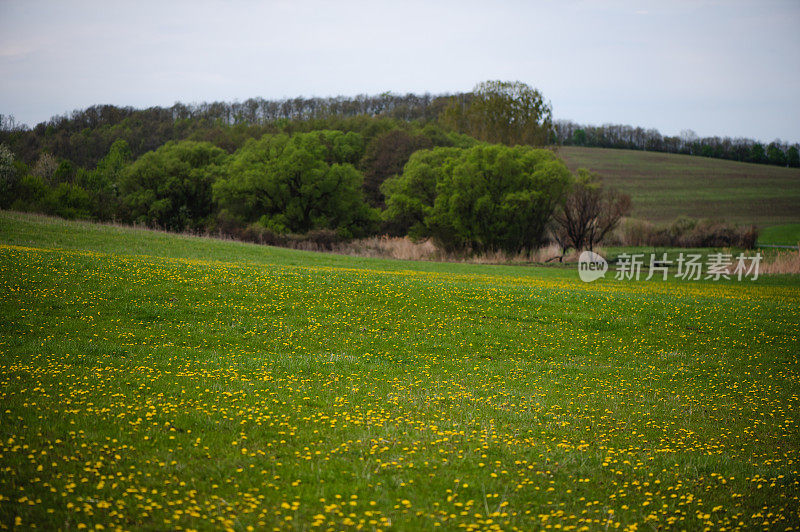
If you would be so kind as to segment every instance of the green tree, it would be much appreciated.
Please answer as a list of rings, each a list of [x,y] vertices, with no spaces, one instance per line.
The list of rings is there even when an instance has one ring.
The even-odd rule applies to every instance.
[[[85,218],[91,216],[92,203],[88,192],[76,184],[62,182],[55,187],[49,190],[44,201],[45,203],[42,210],[50,214],[70,219],[75,218]]]
[[[20,178],[15,189],[10,208],[14,210],[22,211],[47,212],[46,205],[46,199],[51,189],[47,185],[42,178],[32,174],[28,174]]]
[[[520,145],[543,146],[549,142],[552,129],[552,110],[539,91],[521,82],[488,81],[477,84],[472,93],[453,97],[442,115],[442,121],[456,130],[487,142],[504,144],[509,146]]]
[[[96,168],[90,171],[84,170],[78,172],[77,180],[79,185],[86,189],[90,195],[92,203],[92,215],[97,218],[103,220],[113,219],[120,210],[119,185],[124,168],[132,162],[132,155],[129,145],[125,140],[119,139],[112,144],[107,154],[98,163]]]
[[[386,199],[386,209],[381,213],[390,233],[397,235],[409,235],[415,238],[423,238],[427,236],[425,220],[431,214],[436,197],[437,184],[444,180],[448,165],[460,155],[461,151],[457,148],[439,148],[418,151],[411,155],[401,174],[387,179],[380,188]]]
[[[407,164],[402,176],[388,181],[384,187],[387,197],[387,218],[401,226],[407,226],[414,237],[431,237],[447,250],[477,252],[501,250],[512,253],[537,247],[543,242],[546,226],[555,209],[563,199],[571,182],[571,175],[564,164],[551,151],[519,146],[515,147],[481,145],[467,149],[438,149],[427,152],[417,152]]]
[[[797,146],[791,146],[787,151],[786,155],[787,161],[787,165],[790,167],[800,167],[800,152]]]
[[[362,190],[363,176],[353,165],[362,157],[363,143],[359,134],[336,131],[317,131],[289,136],[284,134],[263,136],[260,140],[250,140],[236,153],[227,168],[227,176],[214,186],[214,198],[224,212],[244,223],[256,222],[278,233],[305,233],[314,229],[336,229],[343,237],[360,236],[371,231],[377,220],[378,213],[365,203]]]
[[[154,151],[146,153],[121,172],[119,185],[123,208],[128,220],[163,227],[171,230],[200,229],[206,227],[213,210],[211,188],[227,159],[227,155],[223,150],[205,142],[185,141],[177,142],[171,141]]]
[[[60,162],[53,173],[52,179],[54,183],[70,183],[74,181],[77,170],[71,161],[65,159]]]
[[[122,139],[117,139],[111,146],[106,156],[99,161],[96,168],[105,182],[114,183],[118,182],[123,168],[129,164],[132,160],[132,155],[131,150],[127,142]]]
[[[787,166],[787,161],[786,156],[783,151],[777,143],[773,142],[768,145],[767,150],[766,156],[770,164],[781,166]]]
[[[760,143],[756,143],[751,147],[748,159],[749,162],[760,163],[766,162],[766,154],[763,145]]]

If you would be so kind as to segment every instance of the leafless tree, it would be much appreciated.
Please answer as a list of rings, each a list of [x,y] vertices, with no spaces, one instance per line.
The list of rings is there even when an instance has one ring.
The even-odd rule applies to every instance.
[[[631,202],[629,195],[620,193],[617,189],[603,187],[597,176],[584,169],[579,169],[577,179],[562,208],[558,210],[554,216],[553,236],[564,252],[571,247],[579,251],[584,249],[593,250],[595,245],[603,241],[608,234],[616,228],[620,220],[630,212]]]

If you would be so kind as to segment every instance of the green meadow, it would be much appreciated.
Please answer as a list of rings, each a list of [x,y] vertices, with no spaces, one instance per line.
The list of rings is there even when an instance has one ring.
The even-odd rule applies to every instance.
[[[759,244],[800,246],[800,223],[793,223],[769,227],[763,230],[759,236]]]
[[[800,276],[767,276],[739,281],[617,281],[610,275],[591,284],[580,282],[575,266],[500,266],[378,260],[304,252],[0,211],[0,528],[164,530],[540,530],[731,529],[798,530],[800,521]]]

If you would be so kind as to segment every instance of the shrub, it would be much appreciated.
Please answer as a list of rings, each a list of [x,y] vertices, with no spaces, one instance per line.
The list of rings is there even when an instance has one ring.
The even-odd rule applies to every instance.
[[[697,221],[689,218],[682,217],[669,224],[657,226],[646,221],[634,219],[624,219],[616,233],[615,243],[624,246],[693,247],[734,247],[748,249],[755,247],[758,237],[758,229],[754,226],[742,226],[706,220]]]

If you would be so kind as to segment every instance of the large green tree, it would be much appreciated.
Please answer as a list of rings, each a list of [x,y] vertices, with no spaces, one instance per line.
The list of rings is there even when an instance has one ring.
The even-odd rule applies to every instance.
[[[543,242],[547,224],[557,206],[563,201],[572,179],[567,167],[549,151],[520,146],[482,145],[467,149],[440,149],[416,153],[406,166],[402,175],[387,182],[384,188],[387,198],[387,217],[398,225],[409,226],[413,237],[431,237],[448,250],[477,252],[501,250],[512,253],[537,247]]]
[[[146,153],[121,172],[119,186],[123,210],[129,220],[174,230],[194,229],[199,230],[206,227],[213,210],[211,187],[220,174],[228,156],[225,151],[206,142],[185,141],[177,142],[171,141],[154,151]]]
[[[430,150],[420,150],[411,155],[401,174],[388,179],[381,185],[381,191],[386,199],[386,208],[382,213],[389,232],[398,235],[408,234],[414,238],[423,238],[429,235],[424,221],[431,215],[436,197],[437,185],[444,180],[449,167],[461,154],[461,149],[440,147]]]
[[[343,236],[359,236],[369,232],[377,221],[377,212],[365,203],[362,190],[363,176],[354,166],[363,155],[363,141],[359,134],[325,130],[293,135],[267,135],[258,140],[250,140],[235,154],[226,171],[227,176],[214,186],[214,198],[224,212],[244,223],[256,222],[278,233],[304,233],[316,229],[335,229]]]
[[[552,109],[538,90],[518,81],[514,82],[502,81],[487,81],[479,84],[469,93],[452,97],[450,103],[443,113],[441,121],[457,130],[472,136],[477,139],[493,143],[500,143],[511,146],[520,145],[543,146],[549,142],[553,128],[552,121]]]

